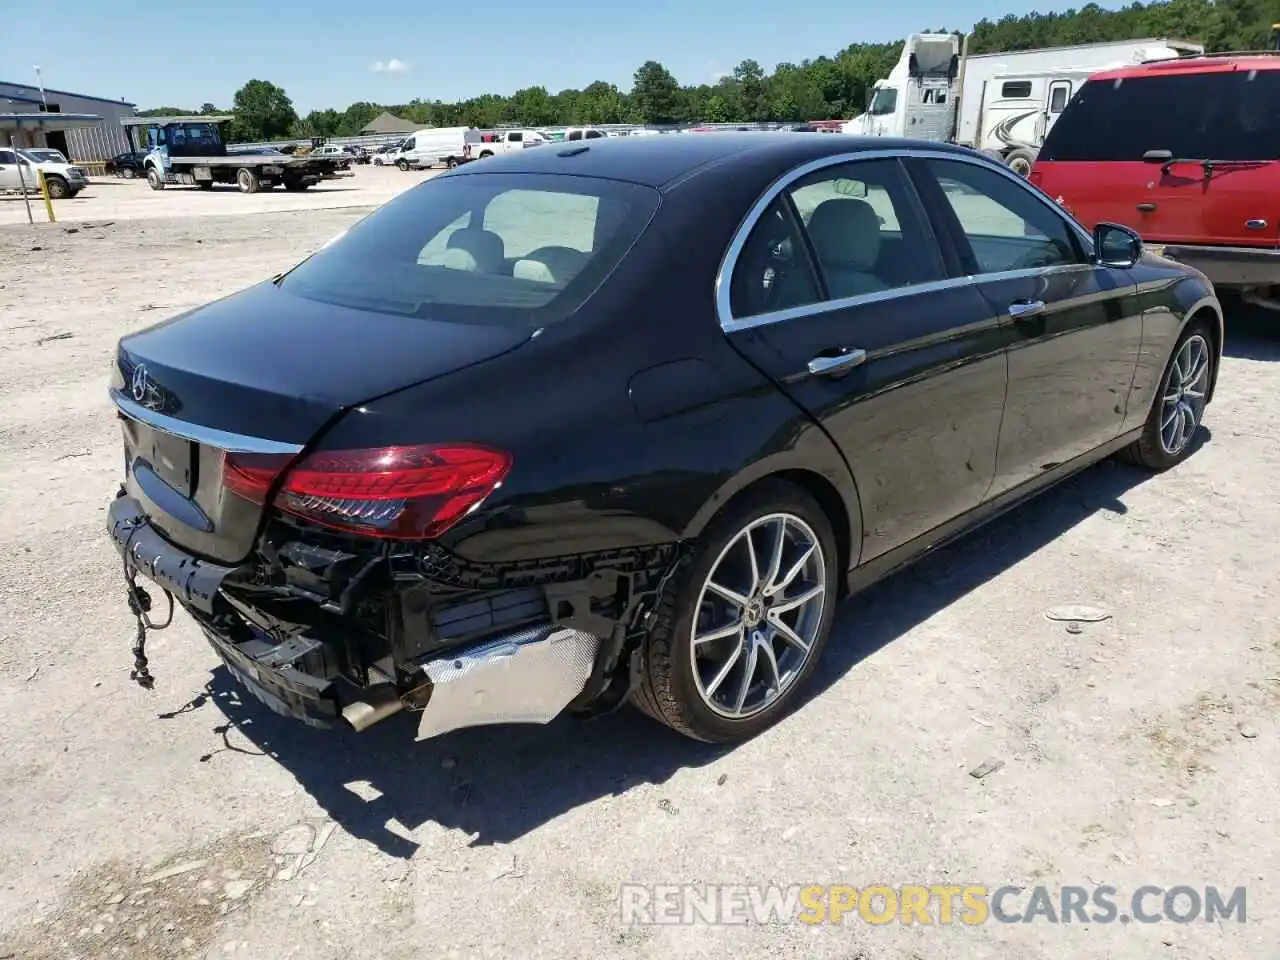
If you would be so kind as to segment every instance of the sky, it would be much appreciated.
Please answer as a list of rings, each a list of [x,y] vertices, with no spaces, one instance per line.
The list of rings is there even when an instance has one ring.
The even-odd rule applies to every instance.
[[[910,32],[938,28],[965,30],[983,18],[1069,8],[1079,3],[1014,0],[915,0],[897,3],[863,0],[648,0],[612,7],[607,0],[467,0],[410,4],[381,0],[197,0],[156,6],[131,0],[59,0],[59,28],[51,28],[46,5],[8,3],[0,36],[0,81],[35,84],[37,64],[47,88],[135,102],[140,109],[158,106],[194,108],[207,101],[228,108],[235,90],[252,78],[268,80],[284,88],[300,113],[362,101],[401,103],[415,99],[452,101],[540,84],[552,92],[603,80],[628,90],[636,67],[650,58],[664,63],[682,84],[712,83],[744,58],[754,58],[768,70],[778,63],[836,53],[852,42],[896,41]]]

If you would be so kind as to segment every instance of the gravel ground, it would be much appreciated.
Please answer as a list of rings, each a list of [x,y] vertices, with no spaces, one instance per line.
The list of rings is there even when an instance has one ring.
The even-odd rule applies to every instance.
[[[691,744],[629,710],[589,723],[469,731],[415,745],[411,719],[396,717],[361,735],[317,734],[246,703],[183,615],[150,645],[157,688],[148,694],[129,683],[131,628],[117,558],[103,532],[104,509],[120,475],[119,432],[104,394],[110,353],[118,336],[247,285],[297,260],[364,212],[357,208],[78,225],[0,228],[1,543],[11,559],[0,568],[0,824],[0,957],[306,958],[537,957],[825,957],[852,960],[1175,958],[1260,958],[1279,941],[1280,650],[1276,544],[1280,336],[1264,319],[1232,318],[1227,356],[1201,448],[1180,468],[1158,478],[1106,463],[846,605],[810,703],[752,743],[727,751]],[[630,926],[619,916],[619,883],[877,884],[1115,885],[1121,904],[1141,884],[1247,887],[1248,923],[875,925],[869,923]],[[1073,633],[1045,611],[1085,603],[1110,615]],[[249,197],[198,197],[206,212],[233,209]],[[969,772],[990,758],[1004,765],[980,780]]]

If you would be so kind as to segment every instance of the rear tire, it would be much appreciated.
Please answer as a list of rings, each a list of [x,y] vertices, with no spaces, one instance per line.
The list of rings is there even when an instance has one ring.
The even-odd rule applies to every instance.
[[[1192,451],[1203,417],[1209,385],[1213,381],[1215,359],[1209,325],[1200,319],[1189,324],[1177,342],[1160,382],[1160,386],[1139,439],[1121,451],[1122,458],[1156,472],[1167,470],[1186,459]]]
[[[248,194],[252,194],[258,192],[261,186],[261,181],[257,172],[248,166],[237,170],[237,183],[241,192]]]
[[[479,159],[484,159],[493,156],[492,151],[484,150],[479,155]]]
[[[762,732],[790,712],[817,663],[829,635],[837,597],[837,548],[829,519],[813,498],[797,487],[778,481],[767,481],[730,506],[698,538],[693,555],[661,598],[654,624],[642,644],[632,701],[639,709],[688,737],[709,742],[728,743],[746,740]],[[738,602],[725,598],[726,589],[740,596]],[[795,613],[794,624],[781,619]]]
[[[1004,156],[1004,161],[1011,171],[1024,178],[1028,177],[1034,164],[1037,155],[1036,151],[1029,148],[1016,148]]]
[[[123,167],[120,172],[121,176],[126,179],[135,179],[137,176],[137,171],[132,167]]]

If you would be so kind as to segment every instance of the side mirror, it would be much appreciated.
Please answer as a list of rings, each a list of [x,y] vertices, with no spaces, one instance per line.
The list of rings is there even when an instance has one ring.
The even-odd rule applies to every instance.
[[[1115,268],[1127,269],[1135,265],[1143,256],[1143,243],[1140,235],[1131,229],[1122,225],[1110,223],[1098,223],[1093,231],[1094,249],[1094,259],[1100,265]]]

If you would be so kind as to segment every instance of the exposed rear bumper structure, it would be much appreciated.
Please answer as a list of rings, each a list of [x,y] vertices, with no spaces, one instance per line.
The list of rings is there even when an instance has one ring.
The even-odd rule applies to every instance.
[[[419,740],[466,727],[509,723],[546,724],[555,718],[583,691],[595,667],[601,641],[589,633],[550,624],[519,629],[399,666],[396,679],[362,688],[344,678],[338,646],[305,636],[276,639],[235,611],[238,604],[217,596],[236,569],[202,561],[168,542],[147,521],[137,501],[123,494],[110,505],[106,527],[118,550],[139,573],[170,592],[191,613],[230,673],[248,692],[276,712],[322,729],[342,725],[358,731],[403,710],[420,711]]]

